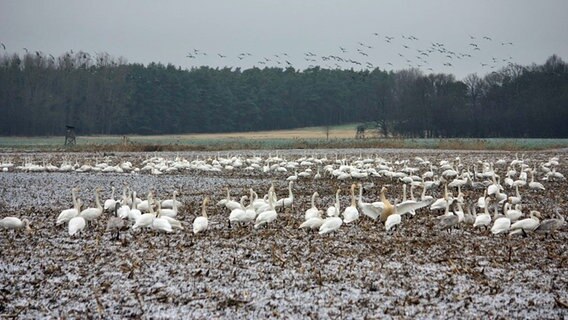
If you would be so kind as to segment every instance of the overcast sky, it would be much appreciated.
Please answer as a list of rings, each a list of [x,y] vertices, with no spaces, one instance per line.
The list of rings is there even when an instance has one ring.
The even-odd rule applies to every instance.
[[[153,62],[171,63],[186,68],[199,65],[239,67],[287,66],[287,62],[296,68],[305,68],[310,65],[347,68],[377,67],[388,70],[419,66],[425,72],[452,72],[459,79],[470,73],[486,74],[511,62],[523,64],[542,63],[554,53],[568,61],[568,0],[472,0],[392,1],[370,0],[227,0],[144,1],[106,0],[89,1],[67,0],[0,0],[0,40],[8,53],[24,53],[23,48],[57,56],[69,50],[81,50],[92,53],[104,51],[114,56],[123,56],[130,62],[148,63]]]

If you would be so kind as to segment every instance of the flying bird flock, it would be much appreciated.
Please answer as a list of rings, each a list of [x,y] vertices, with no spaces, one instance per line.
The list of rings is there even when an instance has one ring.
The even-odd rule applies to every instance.
[[[514,64],[512,54],[515,48],[513,42],[505,40],[496,40],[486,35],[471,35],[465,36],[460,44],[448,44],[408,34],[396,35],[382,34],[374,32],[364,41],[356,41],[352,44],[339,44],[334,52],[281,52],[266,54],[253,54],[249,52],[242,52],[231,55],[223,53],[209,53],[205,50],[196,48],[189,51],[186,56],[192,66],[208,65],[229,66],[235,66],[239,67],[245,64],[249,66],[286,68],[290,67],[301,68],[314,68],[372,70],[376,68],[386,70],[408,68],[414,68],[429,72],[436,72],[440,71],[451,72],[453,67],[459,64],[467,64],[476,66],[481,72],[492,72],[499,68]]]

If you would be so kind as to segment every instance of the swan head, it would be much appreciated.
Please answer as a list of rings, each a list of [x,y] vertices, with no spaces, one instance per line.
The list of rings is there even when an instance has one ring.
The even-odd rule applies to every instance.
[[[531,216],[534,216],[540,219],[542,218],[541,214],[540,212],[535,210],[531,210],[530,213]]]

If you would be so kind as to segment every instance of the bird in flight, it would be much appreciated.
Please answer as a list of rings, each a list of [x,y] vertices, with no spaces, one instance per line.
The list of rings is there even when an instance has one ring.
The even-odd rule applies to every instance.
[[[0,43],[0,44],[5,51],[6,49],[6,45],[5,47],[4,43]]]

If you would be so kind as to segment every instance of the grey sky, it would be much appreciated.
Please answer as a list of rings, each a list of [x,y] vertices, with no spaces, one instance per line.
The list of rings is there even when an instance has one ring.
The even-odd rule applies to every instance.
[[[187,68],[200,65],[242,67],[285,66],[287,59],[296,69],[314,65],[361,69],[359,65],[331,58],[325,61],[321,57],[331,55],[386,69],[398,69],[419,65],[426,72],[451,72],[459,78],[474,72],[483,75],[511,62],[523,64],[543,63],[548,56],[555,53],[568,61],[568,18],[568,0],[481,0],[391,1],[369,0],[258,0],[148,1],[105,0],[93,1],[58,0],[43,1],[14,0],[0,0],[0,41],[6,45],[6,52],[23,52],[23,48],[56,56],[68,50],[82,50],[92,53],[104,51],[114,56],[123,56],[130,62],[153,62],[171,63]],[[443,48],[432,52],[432,43],[443,43]],[[208,55],[198,54],[193,59],[186,56],[195,50]],[[252,54],[240,60],[237,55],[245,52]],[[305,57],[308,52],[315,53],[314,57]],[[394,37],[389,44],[385,36]],[[410,35],[419,40],[409,40]],[[482,39],[485,35],[493,40]],[[346,49],[345,53],[340,50],[340,46]]]

